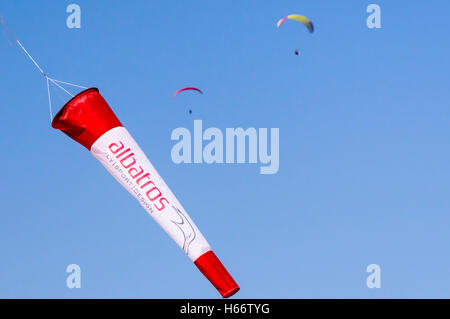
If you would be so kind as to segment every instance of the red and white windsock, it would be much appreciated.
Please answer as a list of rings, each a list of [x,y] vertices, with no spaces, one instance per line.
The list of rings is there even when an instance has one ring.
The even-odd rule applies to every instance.
[[[91,88],[83,91],[74,97],[57,113],[52,122],[52,127],[60,130],[89,150],[118,182],[137,199],[142,206],[183,250],[200,270],[221,294],[225,298],[232,296],[238,291],[239,287],[216,256],[208,243],[182,206],[126,129],[122,125],[107,103],[96,88]]]

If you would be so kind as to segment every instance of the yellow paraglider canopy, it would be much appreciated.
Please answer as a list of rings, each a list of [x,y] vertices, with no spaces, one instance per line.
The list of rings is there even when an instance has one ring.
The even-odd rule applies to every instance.
[[[308,29],[311,34],[314,30],[314,27],[311,21],[306,17],[302,15],[294,14],[290,15],[289,15],[283,18],[278,21],[277,25],[278,29],[287,19],[297,21],[305,25]]]

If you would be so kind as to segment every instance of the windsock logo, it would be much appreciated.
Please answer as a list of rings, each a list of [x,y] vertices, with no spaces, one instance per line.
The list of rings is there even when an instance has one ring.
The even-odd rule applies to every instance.
[[[128,174],[135,182],[140,189],[144,191],[146,196],[158,211],[162,211],[166,207],[165,204],[170,204],[166,197],[164,197],[160,189],[156,185],[152,179],[149,172],[145,172],[141,165],[137,165],[136,159],[133,156],[135,155],[128,146],[126,149],[124,145],[120,140],[118,143],[112,143],[109,145],[109,149],[115,157],[119,161],[123,168],[127,170]]]

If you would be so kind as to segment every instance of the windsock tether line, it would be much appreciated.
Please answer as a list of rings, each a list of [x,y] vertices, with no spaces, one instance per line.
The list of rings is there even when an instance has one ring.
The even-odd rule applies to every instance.
[[[48,97],[50,120],[51,122],[53,119],[52,104],[51,100],[50,87],[50,83],[52,83],[59,88],[69,95],[69,96],[74,97],[72,93],[59,84],[63,84],[84,89],[88,89],[86,87],[68,82],[57,80],[50,77],[47,74],[43,69],[36,61],[33,57],[22,44],[7,27],[2,15],[0,15],[0,22],[3,32],[8,43],[12,46],[10,39],[8,38],[8,34],[10,35],[23,51],[41,74],[43,75],[46,81]]]

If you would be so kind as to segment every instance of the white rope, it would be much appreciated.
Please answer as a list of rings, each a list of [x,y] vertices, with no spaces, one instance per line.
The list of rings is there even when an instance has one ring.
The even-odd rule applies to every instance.
[[[80,88],[85,89],[86,89],[88,88],[80,85],[79,85],[67,82],[62,81],[54,79],[52,79],[56,82],[64,84],[69,85]]]
[[[49,107],[50,115],[50,122],[52,122],[53,118],[52,111],[52,107],[50,91],[49,79],[47,75],[46,78],[46,80],[48,96]]]
[[[4,21],[2,16],[0,16],[0,23],[2,28],[9,43],[11,44],[7,36],[7,31],[11,35],[21,48],[28,57],[43,76],[45,77],[46,81],[48,97],[50,117],[51,122],[53,118],[52,109],[52,104],[50,90],[50,82],[51,82],[70,96],[74,98],[74,95],[57,83],[59,83],[79,88],[86,89],[86,87],[71,83],[53,79],[48,76],[31,55],[14,35],[7,27]],[[59,91],[56,91],[58,94],[59,95]]]
[[[59,101],[63,104],[65,104],[67,101],[67,97],[66,93],[61,90],[55,86],[55,90],[54,91],[59,99]],[[51,83],[50,81],[50,85],[53,85],[52,81]]]
[[[54,79],[47,77],[50,81],[54,83],[54,84],[65,92],[72,97],[74,97],[74,95],[58,84]]]
[[[42,75],[46,76],[45,72],[42,69],[33,58],[23,46],[18,39],[17,41],[16,39],[17,42],[23,50],[34,64],[42,74]]]

